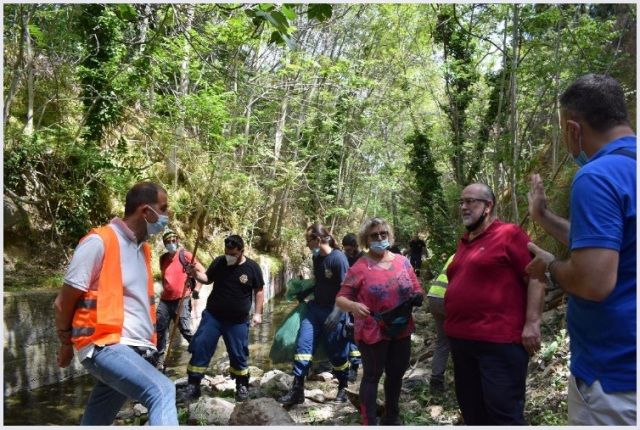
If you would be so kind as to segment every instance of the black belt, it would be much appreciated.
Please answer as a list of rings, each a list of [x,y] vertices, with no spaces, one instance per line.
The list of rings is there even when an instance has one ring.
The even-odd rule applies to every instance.
[[[159,352],[155,349],[147,347],[143,347],[137,346],[127,345],[132,349],[139,355],[155,367],[157,365],[159,358]]]

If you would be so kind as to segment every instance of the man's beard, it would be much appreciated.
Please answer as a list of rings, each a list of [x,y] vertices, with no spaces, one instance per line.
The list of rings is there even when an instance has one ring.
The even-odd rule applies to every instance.
[[[470,225],[465,226],[465,227],[468,232],[472,232],[476,230],[484,221],[486,217],[486,213],[484,211],[483,214],[479,217],[477,221]]]

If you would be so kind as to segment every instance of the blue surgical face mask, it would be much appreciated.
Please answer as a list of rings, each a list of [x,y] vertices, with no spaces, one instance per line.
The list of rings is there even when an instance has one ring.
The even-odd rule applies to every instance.
[[[172,253],[176,252],[177,248],[177,244],[175,243],[168,243],[164,245],[166,246],[165,247],[168,252]]]
[[[312,253],[312,255],[315,256],[319,255],[320,251],[320,248],[318,247],[311,249]]]
[[[385,239],[381,241],[372,241],[369,246],[370,250],[375,251],[373,252],[381,253],[385,250],[390,247],[389,239]]]
[[[582,138],[580,135],[579,141],[579,145],[580,151],[578,155],[573,157],[574,158],[574,162],[580,167],[584,166],[588,161],[588,158],[586,154],[582,148]]]
[[[150,205],[149,208],[158,216],[158,220],[150,224],[146,219],[147,234],[150,236],[157,234],[163,231],[168,224],[170,218],[166,215],[161,215],[156,212]]]

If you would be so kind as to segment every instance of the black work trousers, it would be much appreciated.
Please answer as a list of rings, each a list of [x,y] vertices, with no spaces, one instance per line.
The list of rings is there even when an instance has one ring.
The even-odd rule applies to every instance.
[[[527,367],[529,358],[528,354],[522,345],[514,343],[507,344],[460,339],[449,337],[454,368],[455,386],[456,396],[466,425],[526,425],[524,417],[524,409]]]

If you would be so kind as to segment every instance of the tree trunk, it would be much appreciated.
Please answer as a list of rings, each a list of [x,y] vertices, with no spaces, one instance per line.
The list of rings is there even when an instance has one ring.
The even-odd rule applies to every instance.
[[[177,92],[178,104],[180,111],[180,118],[176,130],[176,139],[174,142],[168,169],[173,178],[173,185],[174,191],[178,186],[179,165],[178,156],[178,144],[183,145],[186,137],[186,133],[184,125],[184,109],[183,98],[189,93],[189,76],[190,54],[190,48],[189,44],[186,40],[183,45],[183,56],[180,65],[180,75],[178,91]],[[192,27],[195,6],[191,3],[184,6],[186,10],[186,21],[182,31],[186,36]]]
[[[25,41],[25,65],[27,77],[27,107],[26,124],[23,132],[28,136],[32,136],[34,129],[33,121],[34,99],[34,57],[28,21],[29,17],[27,15],[26,20],[23,26],[23,29]]]
[[[280,114],[276,124],[275,136],[274,149],[274,155],[275,161],[279,160],[283,142],[284,136],[284,132],[286,121],[287,111],[289,99],[289,95],[288,91],[286,91],[281,106],[280,110]]]
[[[518,14],[519,14],[518,5],[514,3],[513,10],[512,55],[511,68],[510,100],[511,106],[510,117],[511,139],[513,151],[513,156],[511,170],[511,194],[512,214],[511,218],[512,222],[518,224],[519,222],[517,195],[517,174],[519,162],[519,142],[517,134],[518,133],[517,90],[518,48],[519,43]]]
[[[9,115],[11,106],[18,89],[20,81],[24,72],[24,52],[29,36],[28,24],[32,13],[36,6],[37,5],[31,5],[28,11],[24,5],[20,5],[20,11],[22,28],[18,54],[16,60],[12,69],[14,70],[7,95],[4,100],[3,117],[3,126],[5,126]]]

